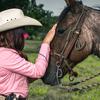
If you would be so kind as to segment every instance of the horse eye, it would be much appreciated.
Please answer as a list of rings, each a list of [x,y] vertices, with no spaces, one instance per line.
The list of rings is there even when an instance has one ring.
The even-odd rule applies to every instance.
[[[65,30],[63,29],[58,29],[58,33],[60,34],[64,33]]]

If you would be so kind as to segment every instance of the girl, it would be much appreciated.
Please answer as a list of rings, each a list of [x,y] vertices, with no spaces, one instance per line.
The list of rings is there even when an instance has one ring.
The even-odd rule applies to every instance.
[[[41,23],[34,19],[26,16],[23,14],[22,10],[18,9],[10,9],[0,12],[0,98],[1,98],[0,100],[8,100],[6,99],[13,98],[10,100],[13,100],[15,98],[18,100],[26,100],[26,99],[28,95],[28,87],[29,83],[28,78],[32,78],[33,80],[39,78],[41,78],[44,74],[48,65],[49,54],[50,50],[50,44],[55,34],[55,30],[56,26],[55,24],[52,29],[48,32],[41,45],[41,47],[36,61],[34,64],[28,61],[27,62],[27,58],[25,54],[24,55],[22,51],[24,47],[24,45],[23,26],[35,25],[36,26],[41,26]]]

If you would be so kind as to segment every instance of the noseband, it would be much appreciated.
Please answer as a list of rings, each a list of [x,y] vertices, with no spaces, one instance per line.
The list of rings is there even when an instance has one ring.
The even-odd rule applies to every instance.
[[[62,77],[63,75],[62,68],[61,67],[63,63],[65,63],[67,70],[70,76],[69,79],[72,80],[74,79],[70,77],[73,76],[75,76],[76,78],[77,74],[77,73],[72,70],[74,69],[72,69],[70,64],[68,63],[68,59],[72,51],[74,46],[75,46],[75,44],[78,39],[81,32],[81,28],[83,24],[85,17],[87,9],[86,11],[86,9],[82,9],[82,12],[80,16],[79,16],[75,25],[72,29],[71,32],[70,30],[68,34],[71,36],[67,37],[67,38],[64,46],[61,52],[62,53],[58,53],[54,51],[53,53],[52,51],[52,55],[55,56],[57,56],[59,59],[59,61],[56,61],[57,73],[57,77],[58,79]],[[64,30],[64,31],[65,32],[67,29]],[[71,37],[71,39],[68,38]],[[66,50],[66,54],[65,52]]]

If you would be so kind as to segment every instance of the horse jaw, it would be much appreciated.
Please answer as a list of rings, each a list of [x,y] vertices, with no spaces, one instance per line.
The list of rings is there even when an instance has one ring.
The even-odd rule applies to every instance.
[[[57,73],[57,68],[55,62],[56,62],[54,58],[53,57],[51,58],[50,56],[50,60],[48,66],[48,67],[45,74],[42,79],[42,80],[45,84],[52,85],[58,85],[59,84],[59,80],[57,79],[57,75],[56,71]]]

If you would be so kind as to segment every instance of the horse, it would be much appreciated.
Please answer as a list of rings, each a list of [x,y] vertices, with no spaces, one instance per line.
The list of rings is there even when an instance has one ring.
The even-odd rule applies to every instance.
[[[71,78],[71,76],[73,76],[77,77],[78,73],[73,70],[76,65],[85,59],[90,55],[93,54],[98,56],[99,58],[100,56],[100,18],[100,11],[84,5],[83,3],[78,1],[72,0],[65,0],[67,6],[61,13],[58,20],[56,30],[56,34],[51,44],[51,49],[50,58],[49,62],[48,67],[45,74],[42,79],[42,81],[46,84],[53,85],[57,85],[61,83],[60,79],[61,80],[66,74],[69,74]]]

